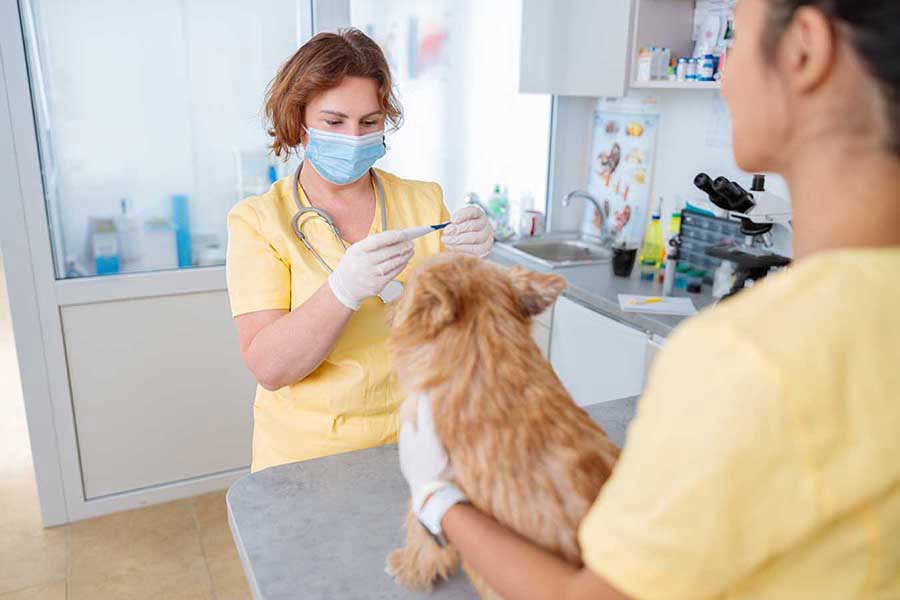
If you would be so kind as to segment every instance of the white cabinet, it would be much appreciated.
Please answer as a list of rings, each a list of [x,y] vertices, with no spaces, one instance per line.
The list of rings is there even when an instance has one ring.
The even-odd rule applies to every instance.
[[[625,90],[629,60],[632,0],[523,0],[519,84],[519,92],[540,93],[569,96],[622,96]]]
[[[89,500],[123,492],[213,475],[249,466],[252,405],[256,382],[242,363],[225,291],[200,293],[66,306],[61,310],[85,499]]]
[[[553,316],[551,335],[551,363],[563,383],[577,404],[586,405],[640,394],[642,389],[647,345],[647,337],[645,333],[615,321],[564,297],[557,301]]]
[[[643,379],[644,385],[646,385],[653,363],[659,353],[662,349],[665,343],[665,338],[654,334],[650,334],[647,339],[644,370],[644,375]]]
[[[545,357],[549,357],[553,309],[553,304],[540,314],[533,317],[531,325],[531,333],[532,337]]]

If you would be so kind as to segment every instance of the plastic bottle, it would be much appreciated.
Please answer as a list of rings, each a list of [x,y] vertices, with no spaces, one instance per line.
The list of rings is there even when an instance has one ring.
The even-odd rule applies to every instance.
[[[661,264],[665,255],[665,249],[661,223],[660,220],[660,211],[662,203],[662,198],[660,198],[656,210],[646,228],[640,254],[639,260],[643,261],[646,259],[652,260],[658,268]]]
[[[670,237],[673,237],[679,233],[680,233],[681,215],[681,211],[676,211],[671,213],[670,221],[668,226],[668,230],[667,232]]]
[[[674,289],[679,290],[685,290],[687,286],[689,277],[690,267],[687,263],[679,263],[676,268],[674,280]]]
[[[507,224],[509,215],[509,202],[500,184],[495,184],[493,191],[488,200],[487,204],[490,214],[489,216],[495,225],[500,224]]]
[[[120,265],[123,270],[127,270],[130,265],[134,265],[139,259],[139,230],[137,224],[134,219],[129,216],[128,209],[127,200],[124,198],[120,200],[120,214],[116,219],[115,229],[116,227],[119,255],[122,264]]]
[[[642,47],[639,53],[636,80],[640,82],[650,82],[652,75],[652,55],[649,48],[645,47]]]
[[[664,47],[660,49],[661,55],[659,78],[663,80],[668,80],[669,76],[669,71],[671,59],[671,51],[668,47]]]

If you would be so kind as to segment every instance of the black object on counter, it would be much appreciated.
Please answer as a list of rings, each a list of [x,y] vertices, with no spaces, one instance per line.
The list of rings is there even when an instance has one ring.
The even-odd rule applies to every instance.
[[[637,253],[637,247],[618,246],[612,248],[612,264],[614,275],[621,277],[629,277],[633,269]]]

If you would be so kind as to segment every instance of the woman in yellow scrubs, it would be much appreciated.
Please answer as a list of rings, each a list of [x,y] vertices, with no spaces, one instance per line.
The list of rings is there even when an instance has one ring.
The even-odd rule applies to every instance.
[[[395,440],[400,396],[392,374],[385,345],[388,332],[383,297],[396,291],[417,263],[445,249],[481,256],[490,252],[494,234],[481,210],[468,206],[449,216],[438,184],[401,179],[371,166],[385,151],[383,135],[386,123],[399,127],[402,114],[393,93],[388,65],[378,45],[358,30],[318,35],[305,44],[280,69],[268,91],[266,107],[273,152],[280,157],[303,145],[305,158],[297,176],[276,181],[267,193],[242,200],[228,214],[227,284],[244,360],[259,382],[254,408],[252,472],[275,465],[383,444]],[[441,234],[435,233],[410,241],[396,230],[453,221]],[[299,204],[305,209],[313,208],[333,219],[334,229],[308,209],[293,222]],[[305,236],[308,247],[299,239],[297,230]]]
[[[569,564],[521,539],[472,506],[440,476],[447,459],[426,419],[421,430],[404,423],[400,438],[401,467],[416,498],[434,491],[416,510],[423,523],[452,544],[503,598],[679,599],[900,599],[900,170],[900,3],[895,0],[738,0],[735,37],[722,88],[733,119],[733,147],[738,164],[747,171],[782,173],[791,189],[795,264],[680,326],[656,360],[618,465],[578,531],[584,566]]]

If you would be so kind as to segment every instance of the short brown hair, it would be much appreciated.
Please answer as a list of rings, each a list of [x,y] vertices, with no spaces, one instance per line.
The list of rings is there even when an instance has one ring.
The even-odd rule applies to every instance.
[[[345,77],[350,76],[374,79],[378,84],[379,105],[387,121],[396,129],[402,122],[401,106],[393,91],[391,73],[385,57],[381,49],[372,39],[356,28],[341,29],[336,33],[319,33],[301,46],[295,54],[282,65],[267,89],[265,104],[265,115],[267,123],[267,132],[273,139],[270,147],[276,156],[286,155],[301,142],[304,111],[311,97],[318,93],[338,86]]]

